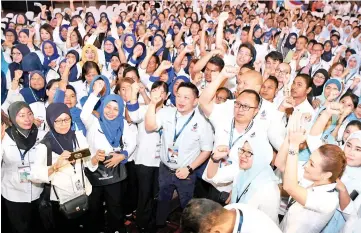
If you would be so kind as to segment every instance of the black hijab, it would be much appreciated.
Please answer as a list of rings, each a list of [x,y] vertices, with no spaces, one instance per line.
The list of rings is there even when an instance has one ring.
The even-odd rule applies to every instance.
[[[327,81],[328,81],[329,77],[329,76],[328,72],[324,69],[320,69],[316,71],[313,77],[314,78],[316,74],[321,73],[324,75],[325,79],[324,83],[320,86],[317,87],[312,81],[312,93],[313,97],[319,96],[322,95],[324,86]]]
[[[15,141],[16,144],[18,148],[27,151],[31,149],[35,144],[37,139],[38,131],[38,130],[35,124],[32,124],[32,125],[31,129],[27,130],[22,128],[17,124],[16,119],[17,114],[24,108],[28,108],[32,113],[32,111],[30,107],[27,103],[22,101],[18,101],[13,103],[9,106],[8,111],[9,118],[12,123],[12,126],[7,129],[6,131],[10,138]]]
[[[62,154],[64,150],[71,152],[75,151],[74,150],[74,146],[76,139],[75,131],[71,130],[71,126],[66,134],[60,134],[56,132],[54,127],[55,121],[58,117],[64,113],[66,113],[71,119],[71,116],[69,108],[63,103],[52,103],[47,107],[46,112],[46,120],[48,125],[50,129],[48,133],[46,134],[44,138],[45,138],[49,141],[51,145],[52,151],[60,155]]]

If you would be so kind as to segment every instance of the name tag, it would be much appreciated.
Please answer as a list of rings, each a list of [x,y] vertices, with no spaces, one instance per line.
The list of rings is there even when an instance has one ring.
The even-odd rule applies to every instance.
[[[23,165],[19,165],[18,168],[18,174],[20,182],[21,183],[28,183],[29,181],[28,177],[29,177],[31,169],[30,170],[30,166],[29,164],[25,164]]]
[[[161,143],[161,141],[159,141],[156,145],[156,149],[154,158],[160,158]]]
[[[178,160],[178,147],[176,146],[170,145],[168,148],[168,162],[171,163],[177,164]]]

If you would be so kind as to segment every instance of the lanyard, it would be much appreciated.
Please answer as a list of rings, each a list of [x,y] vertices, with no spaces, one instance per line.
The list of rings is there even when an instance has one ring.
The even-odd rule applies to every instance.
[[[250,130],[253,125],[253,119],[250,123],[246,128],[244,133],[238,137],[234,142],[233,139],[233,134],[235,127],[235,120],[233,119],[232,121],[230,134],[229,143],[229,150],[231,150],[231,149],[237,141],[241,138]]]
[[[239,220],[237,233],[241,233],[241,230],[243,222],[243,215],[241,211],[241,210],[238,209],[240,216]]]
[[[173,146],[174,146],[176,141],[180,135],[183,131],[184,129],[189,123],[193,117],[195,113],[195,112],[194,110],[191,116],[190,116],[186,122],[182,127],[180,131],[178,133],[176,132],[177,124],[177,118],[176,116],[177,112],[176,110],[175,117],[175,131],[173,141]]]
[[[26,154],[31,148],[27,150],[23,151],[25,152],[23,154],[17,145],[17,148],[20,154],[22,165],[24,165],[24,159]],[[13,139],[14,137],[12,133],[11,131],[12,137]],[[16,142],[14,139],[15,143],[16,143]]]
[[[243,195],[247,193],[250,185],[251,184],[250,182],[240,196],[237,196],[236,203],[238,203]]]

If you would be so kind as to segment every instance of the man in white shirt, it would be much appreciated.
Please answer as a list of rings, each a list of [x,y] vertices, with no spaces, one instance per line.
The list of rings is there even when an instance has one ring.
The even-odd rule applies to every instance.
[[[145,129],[149,132],[162,130],[162,135],[160,152],[159,185],[159,199],[157,213],[157,225],[164,225],[169,212],[170,202],[176,188],[180,201],[181,207],[184,208],[193,196],[196,178],[196,174],[192,172],[202,164],[209,156],[213,147],[213,132],[211,126],[197,109],[199,91],[195,85],[191,83],[181,83],[178,88],[176,99],[176,108],[164,108],[156,113],[156,105],[162,100],[161,95],[161,90],[156,90],[151,93],[151,102],[148,106],[145,118]]]
[[[275,223],[264,213],[245,204],[240,204],[240,203],[228,205],[223,208],[220,204],[207,199],[193,199],[184,210],[181,219],[181,228],[183,233],[187,233],[196,232],[201,233],[210,232],[233,233],[281,233],[281,231]]]

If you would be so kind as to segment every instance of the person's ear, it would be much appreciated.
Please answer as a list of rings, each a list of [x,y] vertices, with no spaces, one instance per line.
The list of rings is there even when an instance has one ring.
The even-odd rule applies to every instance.
[[[312,90],[312,88],[310,86],[307,90],[307,94],[309,94]]]
[[[325,180],[329,180],[332,176],[332,172],[326,172],[322,174],[322,179]]]
[[[198,97],[194,100],[193,105],[195,107],[198,105],[199,99]]]

